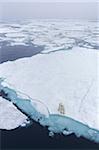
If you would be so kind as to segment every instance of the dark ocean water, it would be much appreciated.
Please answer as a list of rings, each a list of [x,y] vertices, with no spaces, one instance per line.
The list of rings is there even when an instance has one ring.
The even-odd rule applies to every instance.
[[[0,63],[2,63],[8,61],[13,61],[20,58],[26,57],[30,57],[39,53],[43,50],[43,47],[36,47],[33,45],[25,46],[21,45],[11,46],[7,46],[7,43],[3,43],[0,49]]]
[[[89,141],[83,138],[79,138],[78,140],[74,134],[67,136],[65,136],[57,134],[53,137],[49,137],[47,128],[41,126],[37,123],[33,122],[33,124],[27,127],[20,128],[10,131],[3,130],[1,133],[1,143],[2,143],[1,147],[6,149],[9,148],[13,150],[14,149],[42,149],[40,148],[45,149],[79,149],[96,149],[98,150],[99,146],[99,145]]]
[[[13,149],[27,150],[32,149],[30,150],[37,149],[90,149],[88,150],[95,149],[99,150],[99,144],[95,144],[95,143],[85,139],[81,137],[82,138],[77,138],[74,134],[67,136],[66,136],[59,134],[54,135],[54,137],[49,137],[48,131],[46,127],[42,127],[42,126],[35,122],[32,123],[32,124],[26,127],[20,127],[16,129],[8,131],[6,130],[1,130],[1,149],[7,149],[11,150],[9,149],[15,150]],[[33,45],[27,46],[7,46],[2,45],[2,47],[0,50],[0,63],[6,62],[6,61],[10,60],[12,61],[21,58],[26,57],[30,57],[39,53],[43,50],[41,47],[34,47]]]

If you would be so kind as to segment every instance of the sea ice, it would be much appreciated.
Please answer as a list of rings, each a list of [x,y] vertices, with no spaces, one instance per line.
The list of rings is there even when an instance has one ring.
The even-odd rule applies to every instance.
[[[15,61],[10,62],[10,61],[0,64],[0,78],[4,79],[0,90],[3,90],[8,93],[6,98],[14,104],[23,112],[28,116],[37,121],[44,126],[48,126],[51,136],[54,133],[59,133],[61,132],[66,135],[74,133],[78,136],[83,136],[94,141],[99,142],[99,77],[99,44],[96,33],[98,33],[96,27],[96,23],[84,22],[79,24],[74,22],[70,23],[65,21],[61,22],[54,21],[50,22],[34,21],[26,24],[20,25],[15,28],[16,25],[1,25],[0,30],[1,36],[4,32],[5,36],[0,37],[1,42],[2,40],[9,41],[10,45],[15,45],[20,43],[23,44],[30,42],[38,46],[44,46],[44,50],[41,53],[31,57],[19,59]],[[22,120],[22,123],[25,118],[20,116],[21,121],[17,122],[15,121],[13,126],[9,122],[8,127],[4,126],[5,120],[2,123],[1,128],[11,129],[20,125]],[[6,114],[1,108],[0,117]],[[12,112],[16,111],[14,108]],[[27,94],[26,98],[23,97]],[[9,113],[11,112],[8,108]]]
[[[28,123],[27,118],[28,120],[27,116],[26,116],[17,109],[12,103],[13,102],[10,102],[1,97],[0,98],[0,129],[5,129],[9,130],[14,129],[24,124],[26,125]]]
[[[44,46],[44,53],[54,51],[61,49],[69,49],[76,46],[90,48],[95,49],[99,49],[99,22],[83,21],[77,21],[59,20],[49,20],[51,21],[45,20],[36,20],[32,21],[26,22],[23,24],[0,24],[0,41],[9,41],[9,45],[16,45],[20,44],[21,45],[25,45],[30,43],[39,46]]]

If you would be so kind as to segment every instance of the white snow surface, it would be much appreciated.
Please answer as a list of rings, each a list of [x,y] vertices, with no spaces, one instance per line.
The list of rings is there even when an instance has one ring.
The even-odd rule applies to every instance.
[[[28,95],[33,99],[35,99],[39,100],[47,107],[48,107],[50,113],[53,114],[60,114],[58,110],[60,102],[64,107],[65,111],[65,114],[61,114],[62,115],[70,117],[87,125],[92,128],[98,129],[99,131],[99,52],[95,50],[84,48],[82,48],[76,47],[71,50],[65,51],[60,51],[54,52],[47,54],[40,54],[27,58],[18,59],[18,60],[11,62],[6,62],[2,64],[0,64],[0,77],[6,78],[5,79],[5,83],[4,81],[3,85],[15,89],[15,91],[20,91]],[[42,106],[41,109],[38,105],[39,110],[40,112],[40,108],[42,113]],[[13,108],[13,112],[15,111]],[[17,124],[15,121],[15,125]]]
[[[27,117],[22,113],[10,102],[1,97],[0,98],[0,129],[6,129],[8,130],[13,129],[19,127],[21,125],[26,125],[27,123]]]

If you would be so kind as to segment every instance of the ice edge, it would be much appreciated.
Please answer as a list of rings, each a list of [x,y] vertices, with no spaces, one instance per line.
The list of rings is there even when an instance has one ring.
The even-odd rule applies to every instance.
[[[51,136],[55,133],[63,133],[64,135],[68,135],[72,133],[73,133],[78,137],[82,136],[83,137],[88,139],[97,143],[99,143],[99,131],[95,129],[93,129],[86,125],[71,118],[64,116],[56,114],[50,114],[48,111],[48,115],[43,114],[36,110],[32,103],[31,104],[31,99],[27,99],[19,97],[19,96],[15,90],[10,88],[6,86],[4,87],[2,84],[2,80],[1,78],[0,85],[0,95],[7,100],[12,102],[20,111],[32,119],[38,122],[43,126],[47,126],[49,131],[49,135]],[[47,111],[49,110],[46,107]]]

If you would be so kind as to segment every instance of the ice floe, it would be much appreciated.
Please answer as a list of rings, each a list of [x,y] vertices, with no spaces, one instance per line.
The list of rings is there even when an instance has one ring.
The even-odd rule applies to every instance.
[[[58,110],[60,102],[64,105],[65,113],[64,115],[68,116],[72,118],[88,125],[94,128],[99,129],[98,106],[99,106],[98,95],[98,75],[97,77],[98,65],[99,53],[98,51],[90,50],[83,48],[77,48],[76,46],[76,48],[70,51],[60,51],[55,53],[45,54],[39,54],[30,58],[25,58],[11,62],[4,63],[0,65],[0,77],[1,77],[5,78],[5,81],[9,83],[8,86],[12,85],[12,86],[16,91],[20,91],[27,94],[34,99],[38,99],[40,100],[48,107],[51,114],[61,114]]]
[[[5,99],[1,97],[0,98],[0,129],[5,129],[9,130],[14,129],[20,126],[26,125],[28,123],[27,118],[28,120],[27,116],[26,116],[17,109],[12,103],[13,102],[10,102]]]

